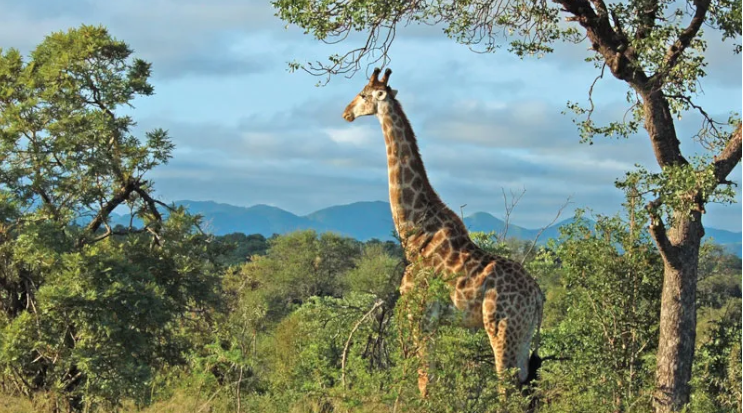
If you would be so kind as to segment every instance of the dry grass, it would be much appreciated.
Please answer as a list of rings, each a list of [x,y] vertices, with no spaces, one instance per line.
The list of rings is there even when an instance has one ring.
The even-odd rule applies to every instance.
[[[0,398],[0,413],[33,413],[37,412],[32,402],[25,398],[18,397],[5,395],[1,395]]]
[[[234,409],[228,409],[228,403],[220,398],[218,394],[210,399],[205,398],[196,391],[179,390],[171,397],[166,400],[156,402],[144,409],[138,410],[132,406],[124,406],[123,412],[130,413],[219,413],[234,412]]]

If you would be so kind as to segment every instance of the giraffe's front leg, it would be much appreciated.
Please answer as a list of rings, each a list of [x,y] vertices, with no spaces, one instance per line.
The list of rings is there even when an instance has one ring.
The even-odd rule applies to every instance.
[[[422,326],[426,308],[425,296],[425,292],[420,290],[416,280],[417,274],[414,265],[408,265],[405,270],[400,287],[400,292],[404,299],[405,308],[403,314],[406,320],[408,329],[412,343],[412,352],[405,352],[406,355],[414,355],[417,360],[418,388],[422,398],[426,398],[428,394],[427,387],[429,380],[428,372],[429,368],[427,356],[427,346],[428,342],[426,334]]]
[[[415,343],[418,361],[418,386],[421,398],[425,399],[428,395],[428,387],[430,366],[428,360],[428,355],[427,346],[428,342],[427,337],[423,336],[417,339]]]
[[[524,340],[523,329],[521,329],[518,316],[504,312],[499,312],[494,293],[486,293],[483,309],[483,324],[488,335],[493,352],[496,372],[498,376],[498,392],[502,397],[507,398],[509,389],[514,387],[518,388],[525,379],[528,372],[528,352],[529,340],[526,341],[526,356],[524,357],[523,347]],[[516,370],[516,374],[512,374]]]

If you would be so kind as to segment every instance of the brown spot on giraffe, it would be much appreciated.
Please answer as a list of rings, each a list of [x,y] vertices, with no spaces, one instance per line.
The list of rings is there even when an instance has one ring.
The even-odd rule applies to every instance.
[[[429,182],[413,130],[400,104],[396,99],[397,91],[387,86],[391,72],[388,68],[379,80],[380,69],[375,69],[369,82],[345,109],[342,117],[350,122],[361,116],[376,115],[381,124],[386,146],[391,209],[394,223],[409,262],[417,263],[406,268],[400,288],[401,295],[415,288],[415,271],[435,269],[433,276],[443,276],[451,283],[451,298],[455,307],[464,312],[464,323],[486,329],[494,355],[496,369],[500,375],[508,368],[518,368],[518,380],[523,383],[529,375],[529,354],[532,338],[538,332],[541,321],[544,297],[537,283],[520,264],[485,252],[472,242],[461,219],[443,203]],[[424,398],[427,392],[428,374],[425,366],[419,372],[419,388]],[[426,357],[423,351],[418,357]]]

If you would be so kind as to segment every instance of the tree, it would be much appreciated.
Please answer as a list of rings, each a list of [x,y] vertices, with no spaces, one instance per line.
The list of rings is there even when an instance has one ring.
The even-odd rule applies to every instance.
[[[241,233],[233,233],[215,237],[215,241],[219,242],[225,249],[224,256],[219,261],[228,266],[241,264],[251,260],[251,257],[255,255],[265,255],[268,248],[268,243],[265,237],[260,234],[254,234],[248,235]]]
[[[188,316],[207,313],[216,306],[216,274],[208,238],[198,230],[198,218],[158,201],[152,194],[153,184],[144,174],[169,159],[173,146],[164,130],[153,130],[140,139],[129,132],[134,120],[116,113],[138,96],[152,95],[149,63],[131,57],[132,51],[124,42],[116,40],[102,27],[85,26],[49,35],[25,60],[15,48],[0,52],[0,282],[0,377],[4,383],[14,383],[15,391],[35,399],[49,397],[54,410],[94,409],[96,405],[110,410],[126,397],[142,404],[148,400],[147,386],[157,368],[182,363],[201,319]],[[145,223],[142,228],[110,226],[110,214],[118,208],[126,206]]]
[[[613,76],[627,85],[628,117],[600,126],[593,121],[592,86],[589,90],[589,108],[571,102],[568,107],[575,111],[582,139],[589,142],[595,135],[628,137],[644,126],[662,172],[654,173],[639,169],[629,174],[624,183],[639,187],[638,197],[645,200],[651,217],[650,232],[665,264],[657,370],[656,411],[676,411],[689,401],[689,382],[694,351],[696,315],[695,300],[700,242],[705,232],[701,219],[708,201],[733,201],[732,183],[726,177],[741,160],[741,129],[739,116],[733,113],[725,122],[714,118],[694,101],[707,63],[703,54],[706,44],[701,28],[707,25],[722,39],[741,39],[741,2],[734,0],[693,0],[681,3],[658,0],[636,0],[608,3],[603,0],[505,1],[483,0],[374,1],[274,0],[278,16],[287,22],[299,26],[319,40],[327,42],[341,41],[355,30],[369,33],[365,44],[342,55],[331,55],[329,62],[304,65],[294,62],[291,69],[301,68],[315,75],[354,74],[364,60],[385,63],[398,23],[443,24],[446,35],[458,42],[485,52],[493,52],[499,47],[498,38],[509,37],[509,50],[519,56],[536,55],[552,52],[552,44],[559,41],[579,42],[586,38],[594,53],[592,62],[600,72],[597,81],[608,68]],[[696,110],[703,119],[700,129],[694,136],[706,150],[701,156],[691,157],[682,153],[674,119]],[[742,45],[734,44],[733,53],[739,53]]]
[[[661,281],[663,264],[647,232],[640,227],[648,217],[640,211],[628,211],[634,220],[600,216],[593,225],[582,219],[580,212],[574,222],[561,228],[561,243],[550,241],[561,264],[552,271],[559,272],[559,280],[563,287],[552,306],[561,306],[565,312],[559,319],[556,327],[545,332],[544,351],[565,356],[567,360],[548,366],[542,388],[547,399],[560,395],[550,407],[570,411],[627,411],[649,409],[648,384],[652,383],[652,368],[647,361],[657,347]],[[586,383],[602,383],[590,389],[586,389]],[[548,261],[555,258],[547,256]]]

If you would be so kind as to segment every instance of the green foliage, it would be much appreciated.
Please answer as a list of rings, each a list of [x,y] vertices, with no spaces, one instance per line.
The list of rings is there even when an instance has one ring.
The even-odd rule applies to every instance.
[[[741,407],[741,329],[740,312],[737,317],[733,318],[722,317],[720,321],[714,322],[714,326],[709,337],[697,350],[692,383],[694,390],[688,410],[698,412],[724,412],[739,411]]]
[[[536,241],[530,240],[524,240],[513,237],[505,239],[503,235],[499,234],[493,231],[487,233],[483,232],[473,232],[469,234],[474,243],[487,252],[508,258],[520,262],[525,262],[533,260],[537,256],[538,249],[536,246]]]
[[[666,216],[666,222],[673,223],[675,219],[687,216],[691,211],[699,208],[697,195],[706,201],[722,203],[730,203],[735,202],[735,193],[732,183],[720,185],[714,171],[714,166],[702,157],[694,160],[689,164],[664,167],[660,173],[652,173],[637,164],[635,172],[627,172],[624,179],[617,181],[617,187],[625,190],[635,188],[639,193],[650,194],[656,201],[651,206],[651,212],[659,216]]]
[[[256,234],[246,235],[242,233],[234,233],[215,237],[215,241],[221,244],[225,249],[223,256],[218,259],[219,263],[226,266],[230,266],[242,264],[250,260],[255,255],[265,255],[269,246],[267,239],[262,234]]]
[[[305,286],[299,291],[323,291],[320,295],[297,298],[294,304],[279,302],[284,310],[271,313],[269,302],[273,294],[272,279],[288,284],[311,282],[317,278],[287,268],[306,266],[312,272],[321,237],[310,231],[275,238],[267,255],[228,272],[224,283],[230,309],[228,318],[220,322],[219,340],[207,346],[193,365],[201,381],[197,387],[205,399],[223,388],[228,395],[224,409],[234,409],[238,398],[246,411],[383,412],[388,411],[435,412],[523,412],[532,399],[518,396],[509,382],[500,382],[494,370],[492,352],[485,331],[463,329],[458,323],[458,312],[450,308],[448,283],[423,271],[419,275],[420,287],[399,298],[395,290],[403,267],[376,242],[365,244],[361,253],[331,267],[327,275],[338,285],[334,288]],[[651,408],[662,264],[645,230],[646,212],[630,209],[629,220],[600,216],[594,226],[579,218],[565,230],[562,239],[541,250],[525,264],[539,279],[548,297],[542,332],[541,356],[546,357],[534,395],[541,412],[647,411]],[[694,369],[727,384],[738,376],[733,363],[701,362]],[[418,399],[416,353],[424,347],[431,370],[428,400]],[[719,274],[732,269],[735,261],[716,248],[710,248],[704,260],[704,274]],[[698,389],[694,399],[717,404],[737,399],[730,385]],[[710,351],[724,358],[736,354],[729,339]],[[331,257],[346,249],[341,237],[325,244]],[[736,290],[721,290],[718,299],[733,300]],[[503,400],[497,386],[508,388],[513,396]],[[478,242],[494,240],[485,234]],[[282,286],[280,291],[297,291]]]
[[[361,256],[356,263],[356,267],[348,272],[345,277],[345,283],[348,290],[371,294],[386,301],[396,296],[399,286],[402,267],[400,260],[389,255],[385,250],[384,245],[375,243],[365,245]]]
[[[78,29],[52,34],[31,53],[31,61],[25,62],[17,50],[11,49],[0,55],[0,148],[3,159],[1,180],[3,185],[12,190],[5,194],[24,207],[38,200],[44,204],[37,212],[38,218],[47,217],[62,223],[79,217],[85,213],[80,207],[97,205],[111,199],[121,184],[131,178],[141,180],[144,173],[169,159],[173,146],[165,132],[161,130],[150,131],[142,141],[128,132],[134,122],[129,116],[115,116],[116,109],[129,104],[134,97],[151,95],[153,90],[147,79],[150,73],[150,65],[142,60],[129,58],[132,52],[125,43],[113,39],[104,28],[84,26]],[[140,202],[138,212],[143,213],[145,205]]]
[[[561,244],[551,244],[561,262],[555,269],[559,271],[561,288],[548,295],[547,316],[560,319],[545,324],[544,337],[543,352],[565,356],[568,360],[546,363],[542,389],[547,399],[560,395],[547,411],[617,411],[650,408],[648,392],[652,387],[653,370],[652,357],[657,346],[657,328],[660,306],[660,293],[663,264],[643,228],[643,218],[639,211],[630,211],[634,220],[627,223],[618,218],[599,217],[593,229],[578,217],[574,223],[562,229]],[[558,302],[549,309],[549,303],[553,300]]]
[[[266,256],[255,256],[252,261],[231,272],[224,281],[233,285],[230,289],[238,288],[244,296],[245,303],[250,302],[251,314],[263,314],[260,319],[270,323],[276,322],[312,296],[341,296],[343,289],[341,276],[355,266],[354,262],[361,254],[361,244],[354,240],[327,233],[318,236],[313,230],[296,232],[272,239]]]
[[[699,278],[697,300],[699,307],[723,308],[730,297],[741,297],[741,259],[726,252],[724,247],[709,242],[704,244],[700,254],[699,273]]]
[[[115,112],[138,96],[152,95],[154,89],[148,82],[150,64],[131,57],[132,51],[101,27],[83,26],[50,35],[31,52],[28,62],[13,48],[0,54],[0,159],[0,254],[4,260],[0,278],[0,382],[12,384],[13,393],[48,402],[36,407],[50,410],[113,409],[125,398],[139,405],[148,401],[148,387],[158,370],[185,363],[187,355],[203,330],[203,320],[192,318],[196,314],[210,314],[217,306],[219,294],[214,254],[207,237],[198,231],[199,218],[188,215],[183,209],[171,208],[165,221],[151,196],[152,182],[143,179],[147,171],[168,161],[173,146],[164,130],[149,131],[143,140],[128,132],[134,121]],[[109,228],[109,213],[125,203],[147,224],[146,228]]]

